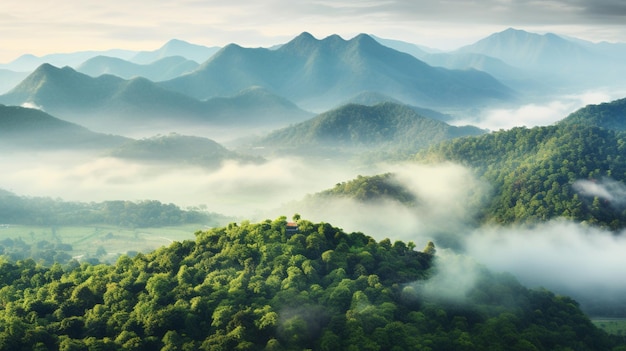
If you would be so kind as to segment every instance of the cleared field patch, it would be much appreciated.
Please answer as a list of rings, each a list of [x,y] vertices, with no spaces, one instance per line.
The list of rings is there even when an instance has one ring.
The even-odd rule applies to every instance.
[[[592,318],[591,320],[595,325],[609,334],[621,336],[626,336],[626,318]]]
[[[63,251],[77,259],[96,258],[102,262],[110,262],[115,260],[119,255],[153,251],[159,247],[168,245],[174,241],[194,240],[196,231],[207,229],[201,224],[190,224],[182,226],[151,228],[126,228],[107,225],[97,226],[61,226],[57,227],[45,226],[5,225],[0,228],[0,240],[9,239],[20,239],[28,245],[34,245],[34,250],[44,242],[54,244],[56,249]],[[33,256],[36,260],[36,252],[33,252]]]

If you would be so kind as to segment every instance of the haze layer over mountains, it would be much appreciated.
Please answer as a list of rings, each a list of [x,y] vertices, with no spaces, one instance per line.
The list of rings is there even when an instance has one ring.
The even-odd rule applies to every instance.
[[[348,39],[334,35],[319,39],[306,32],[281,45],[270,48],[246,48],[233,43],[222,48],[209,48],[174,40],[152,53],[116,50],[21,57],[0,67],[3,93],[0,97],[0,160],[11,168],[0,175],[0,187],[20,196],[43,196],[78,201],[134,200],[151,199],[187,206],[204,205],[207,210],[242,219],[260,219],[297,211],[314,220],[330,221],[345,228],[403,240],[436,241],[436,245],[486,258],[483,244],[498,247],[497,235],[511,235],[501,248],[509,251],[520,236],[534,230],[547,255],[557,259],[570,254],[543,242],[560,227],[570,231],[574,242],[591,241],[590,247],[623,248],[623,239],[608,244],[606,238],[614,233],[618,239],[626,225],[624,206],[624,99],[626,88],[618,77],[626,76],[626,44],[591,43],[552,34],[537,34],[509,29],[449,53],[364,34]],[[588,291],[580,288],[598,271],[622,273],[623,259],[615,256],[616,263],[601,261],[576,282],[561,273],[563,267],[528,283],[559,289],[588,298]],[[528,271],[501,255],[487,263],[504,266],[524,278]],[[610,275],[603,283],[611,300],[626,288]],[[503,124],[509,127],[493,133]]]

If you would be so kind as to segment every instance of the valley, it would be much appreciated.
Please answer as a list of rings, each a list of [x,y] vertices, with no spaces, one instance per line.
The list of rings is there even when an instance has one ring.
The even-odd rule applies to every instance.
[[[0,289],[0,318],[13,318],[29,333],[42,332],[33,342],[0,328],[0,350],[19,343],[50,348],[63,344],[131,350],[185,346],[197,349],[346,349],[351,345],[366,349],[420,348],[473,350],[513,342],[521,349],[621,349],[624,326],[601,319],[626,317],[624,274],[626,243],[626,89],[613,78],[626,72],[624,44],[597,44],[573,38],[508,29],[451,52],[434,52],[410,43],[361,34],[347,40],[335,34],[319,39],[306,32],[272,48],[240,46],[206,47],[174,39],[155,51],[106,50],[21,58],[0,66],[0,77],[21,77],[0,96],[0,242],[3,276],[20,276],[13,287]],[[21,311],[9,317],[9,308]],[[507,325],[511,334],[499,333]]]

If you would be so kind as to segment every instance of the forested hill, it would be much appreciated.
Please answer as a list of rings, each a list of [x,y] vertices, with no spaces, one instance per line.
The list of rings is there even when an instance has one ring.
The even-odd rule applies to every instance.
[[[473,168],[494,187],[494,197],[484,212],[484,220],[498,223],[531,222],[541,221],[557,217],[563,217],[616,229],[626,227],[626,210],[620,201],[612,201],[608,198],[589,196],[577,192],[574,184],[578,181],[596,182],[599,186],[607,179],[624,183],[626,179],[626,140],[623,133],[591,126],[559,124],[553,126],[529,128],[520,127],[480,136],[453,140],[438,145],[417,154],[416,159],[422,161],[454,161]]]
[[[576,111],[563,120],[558,123],[561,124],[566,125],[573,124],[578,124],[601,127],[603,128],[621,131],[626,131],[626,98],[625,98],[597,105],[589,105]]]
[[[437,253],[430,242],[422,252],[414,250],[414,243],[379,241],[360,233],[347,233],[328,224],[299,220],[296,233],[283,217],[254,224],[246,222],[196,233],[196,241],[177,242],[147,255],[122,256],[115,265],[38,266],[32,260],[0,263],[0,276],[3,286],[0,298],[0,350],[393,350],[476,350],[499,349],[534,350],[611,350],[618,341],[596,328],[571,299],[557,296],[547,291],[527,290],[508,275],[496,275],[480,269],[475,284],[458,300],[449,300],[437,290]]]
[[[274,132],[267,136],[261,143],[266,146],[277,147],[283,149],[309,149],[313,148],[317,150],[337,148],[352,149],[356,152],[379,150],[393,153],[402,152],[414,152],[430,144],[452,138],[469,135],[478,135],[485,132],[477,127],[459,127],[451,126],[441,121],[422,116],[409,106],[390,102],[386,102],[371,106],[349,104],[321,114],[312,119],[300,123]]]
[[[210,139],[200,137],[181,135],[174,133],[167,135],[161,135],[149,138],[138,140],[132,140],[111,151],[110,155],[114,157],[136,161],[183,165],[196,165],[211,168],[218,168],[225,160],[232,160],[242,162],[247,162],[260,163],[264,161],[263,158],[243,155],[227,149],[218,143]]]

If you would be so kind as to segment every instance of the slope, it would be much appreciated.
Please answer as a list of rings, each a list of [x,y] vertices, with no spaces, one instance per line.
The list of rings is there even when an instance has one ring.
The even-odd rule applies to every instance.
[[[463,302],[447,299],[437,282],[452,277],[437,271],[436,248],[429,242],[423,251],[415,251],[415,243],[380,241],[361,233],[347,233],[329,224],[298,220],[296,234],[282,217],[257,223],[244,222],[197,233],[194,241],[177,242],[149,254],[120,258],[114,266],[81,264],[66,269],[58,265],[48,269],[30,261],[2,262],[2,283],[15,294],[1,296],[0,301],[8,307],[0,310],[0,320],[9,325],[19,325],[20,329],[6,328],[0,331],[0,338],[8,348],[88,349],[291,350],[398,349],[409,350],[512,349],[556,350],[560,349],[609,350],[619,344],[595,327],[570,298],[525,288],[508,275],[491,273],[483,269],[465,266],[463,272],[474,269],[475,282],[465,291],[457,291]]]
[[[303,106],[325,109],[364,91],[375,91],[411,104],[427,106],[462,106],[479,104],[489,101],[501,102],[511,98],[512,92],[492,77],[484,73],[475,71],[454,71],[431,67],[414,57],[383,46],[367,35],[361,34],[347,41],[334,34],[320,41],[307,33],[303,33],[276,50],[258,48],[250,49],[231,44],[222,49],[192,74],[161,83],[165,87],[201,98],[231,94],[252,85],[262,86]]]
[[[156,50],[152,51],[142,51],[135,54],[129,61],[140,64],[149,64],[167,57],[178,56],[200,63],[205,61],[219,50],[219,47],[208,47],[189,43],[185,41],[177,39],[172,39]]]
[[[78,72],[69,67],[59,68],[46,64],[41,66],[8,93],[0,96],[0,102],[13,105],[32,104],[69,120],[95,129],[118,133],[128,132],[129,129],[150,128],[155,133],[160,131],[169,132],[171,127],[181,127],[187,124],[192,124],[197,127],[206,127],[216,123],[240,128],[244,120],[249,128],[283,125],[306,118],[311,115],[293,104],[270,93],[255,89],[250,89],[234,96],[218,100],[201,101],[179,93],[167,90],[144,78],[135,78],[128,80],[109,75],[104,75],[94,78]]]
[[[278,148],[282,150],[315,150],[332,154],[339,150],[357,154],[374,151],[400,154],[408,152],[414,152],[428,145],[443,140],[468,135],[477,135],[485,132],[477,128],[471,127],[453,127],[443,122],[419,115],[415,110],[407,106],[388,102],[370,106],[350,104],[321,114],[309,120],[271,133],[261,141],[260,145]]]
[[[123,144],[127,139],[119,136],[107,135],[93,132],[85,128],[56,118],[40,110],[20,107],[0,105],[0,145],[3,150],[19,151],[36,149],[47,150],[65,149],[82,150],[86,148],[105,149]]]
[[[77,68],[77,71],[89,75],[93,77],[97,77],[104,74],[109,74],[128,79],[140,76],[148,79],[152,81],[159,81],[171,79],[192,71],[199,66],[195,61],[188,60],[181,56],[173,56],[160,59],[149,64],[138,64],[117,58],[102,56],[97,56],[86,61]]]
[[[130,141],[111,151],[109,154],[114,157],[143,162],[161,163],[181,165],[197,165],[209,168],[217,168],[225,161],[254,162],[258,163],[263,161],[261,158],[242,155],[229,150],[212,140],[205,138],[172,134],[168,135]]]
[[[581,125],[594,126],[619,131],[626,131],[626,98],[625,98],[597,105],[589,105],[574,112],[558,123],[562,125]]]
[[[597,189],[603,189],[608,181],[623,185],[626,180],[626,161],[623,156],[626,149],[624,134],[592,126],[559,124],[552,126],[528,129],[522,127],[475,137],[454,140],[442,143],[418,154],[416,159],[422,161],[455,161],[472,168],[493,187],[494,196],[482,215],[484,221],[502,223],[534,223],[560,217],[616,229],[626,227],[626,210],[621,199],[608,197],[598,192],[585,192],[580,185],[594,183]]]
[[[571,90],[583,88],[589,89],[616,85],[615,77],[624,74],[626,70],[623,58],[617,58],[599,45],[583,45],[580,41],[567,39],[551,33],[547,33],[542,35],[510,28],[504,31],[493,34],[473,44],[458,49],[454,54],[480,54],[499,59],[512,66],[523,69],[520,73],[524,74],[536,82],[547,83],[549,93],[549,87]]]

